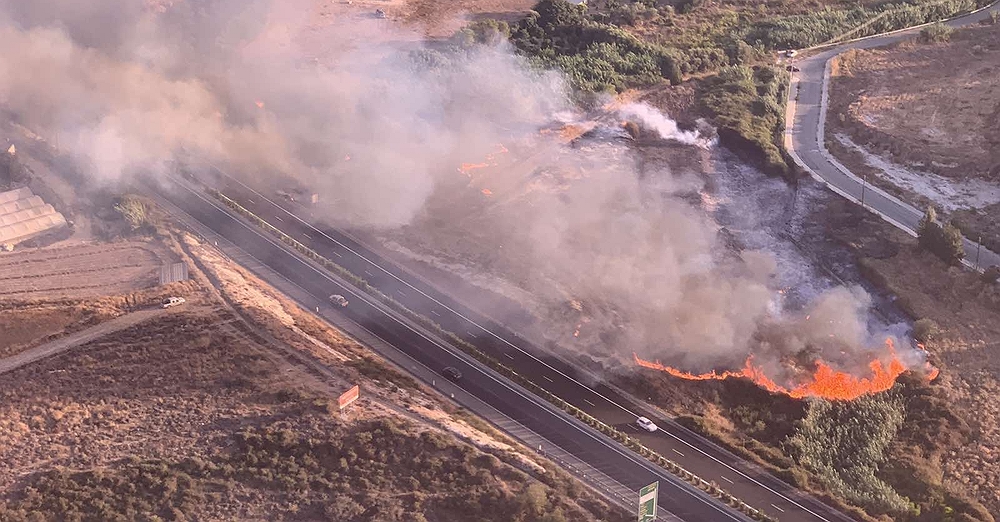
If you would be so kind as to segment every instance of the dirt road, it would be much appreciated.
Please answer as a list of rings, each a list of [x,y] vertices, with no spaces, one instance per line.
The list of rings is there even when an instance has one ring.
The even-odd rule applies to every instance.
[[[41,359],[52,356],[115,332],[117,332],[167,313],[166,309],[154,308],[140,311],[124,315],[79,332],[58,339],[37,347],[4,359],[0,359],[0,374],[4,374]]]

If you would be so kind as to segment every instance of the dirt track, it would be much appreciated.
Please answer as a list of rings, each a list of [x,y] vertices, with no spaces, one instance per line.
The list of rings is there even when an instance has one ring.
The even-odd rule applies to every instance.
[[[84,245],[55,249],[34,250],[0,255],[0,299],[49,299],[67,297],[80,298],[125,293],[159,284],[159,268],[169,256],[152,245],[135,242],[123,242],[100,245]]]

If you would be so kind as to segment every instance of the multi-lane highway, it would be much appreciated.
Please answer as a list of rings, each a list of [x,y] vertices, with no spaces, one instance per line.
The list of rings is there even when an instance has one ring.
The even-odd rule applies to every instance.
[[[851,519],[788,485],[658,414],[615,389],[602,384],[588,385],[591,380],[577,369],[539,349],[503,326],[493,322],[334,229],[315,226],[308,221],[306,207],[264,194],[221,172],[215,172],[214,179],[205,179],[228,196],[284,232],[360,277],[409,308],[422,314],[526,376],[534,382],[607,423],[629,432],[647,445],[707,480],[713,481],[751,505],[785,521],[846,521]],[[663,429],[653,434],[641,433],[633,424],[640,414],[651,418]]]
[[[795,62],[798,72],[794,73],[790,88],[785,145],[797,163],[842,196],[860,204],[864,192],[864,205],[907,233],[914,234],[923,215],[922,211],[872,186],[852,173],[830,155],[825,146],[825,125],[829,84],[828,70],[830,58],[850,49],[863,49],[879,47],[912,38],[921,29],[911,29],[880,36],[863,39],[827,48]],[[965,239],[966,263],[974,264],[978,255],[980,268],[1000,264],[1000,256]],[[946,25],[957,27],[978,23],[1000,10],[1000,2],[986,9],[948,21]]]
[[[256,227],[231,215],[222,204],[175,178],[156,184],[159,195],[219,235],[237,245],[245,252],[317,298],[316,306],[331,307],[323,296],[338,294],[348,297],[349,305],[338,309],[348,318],[384,342],[402,351],[424,366],[439,370],[454,366],[463,374],[458,384],[463,389],[534,432],[634,491],[654,481],[660,481],[660,505],[670,513],[661,520],[700,522],[720,521],[749,522],[748,518],[726,506],[558,410],[540,398],[525,392],[462,353],[452,348],[350,286],[341,284],[337,279],[294,254],[274,238]],[[307,233],[303,230],[296,232],[304,239],[319,232]]]

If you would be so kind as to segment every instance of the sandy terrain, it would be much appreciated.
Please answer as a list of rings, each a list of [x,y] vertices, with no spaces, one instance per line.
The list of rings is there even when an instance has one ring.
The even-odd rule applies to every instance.
[[[842,56],[834,74],[829,122],[835,129],[847,131],[857,142],[879,152],[884,152],[896,162],[957,180],[976,178],[996,179],[1000,158],[991,143],[1000,89],[1000,26],[974,27],[956,32],[949,43],[937,44],[905,43],[890,48],[849,52]]]

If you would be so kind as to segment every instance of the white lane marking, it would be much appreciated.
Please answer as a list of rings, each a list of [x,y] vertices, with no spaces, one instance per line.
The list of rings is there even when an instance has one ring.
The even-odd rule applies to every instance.
[[[554,383],[554,381],[550,378],[546,376],[543,375],[542,377],[552,383]]]
[[[433,310],[431,310],[431,313],[436,316],[440,317],[441,315],[437,312]]]
[[[681,452],[676,449],[672,448],[671,448],[672,451],[682,457],[686,456]]]
[[[284,220],[279,216],[275,215],[275,216],[279,221],[284,222]]]
[[[407,295],[402,291],[397,289],[397,293],[398,293],[403,296],[405,297]]]
[[[226,173],[217,167],[213,167],[219,172],[268,202],[301,223],[316,231],[325,238],[343,248],[357,257],[367,262],[444,309],[479,328],[501,342],[517,350],[531,359],[585,389],[590,391],[623,411],[636,417],[640,416],[627,408],[604,396],[578,380],[560,371],[544,361],[515,345],[419,289],[341,242],[318,229],[309,223],[244,183],[240,180]],[[800,504],[714,456],[696,447],[673,434],[665,431],[667,434],[721,465],[742,476],[762,488],[826,522],[830,521]]]
[[[725,476],[724,475],[720,475],[721,479],[725,481],[731,483],[729,484],[734,484],[734,482]]]
[[[467,334],[474,338],[477,338],[476,334],[471,331],[467,331]]]
[[[374,277],[374,274],[367,270],[365,270],[364,273],[369,276]]]
[[[785,510],[772,503],[771,502],[771,506],[778,510],[779,511],[783,513],[785,512]]]
[[[675,484],[678,490],[682,491],[733,520],[739,521],[743,520],[686,488],[675,483],[677,479],[658,466],[654,466],[645,459],[628,450],[622,450],[601,438],[596,434],[558,415],[558,410],[552,410],[541,402],[540,398],[530,395],[526,395],[494,375],[490,369],[475,367],[483,374],[500,385],[540,408],[548,410],[568,425],[626,459],[646,469],[655,475]],[[224,209],[219,207],[186,186],[177,184],[183,188],[191,192],[208,204],[223,213],[248,230],[270,244],[285,252],[307,268],[340,287],[342,285],[331,277],[297,256],[292,254],[240,220],[236,219]],[[405,328],[448,353],[463,360],[468,364],[475,365],[464,353],[455,353],[397,319],[362,295],[347,286],[342,286],[344,291],[367,303],[374,309]],[[362,325],[357,325],[391,347],[392,345]],[[299,286],[283,275],[274,272],[295,286]]]
[[[307,232],[303,232],[302,235],[309,239],[313,239],[312,238]]]
[[[335,251],[333,251],[333,254],[337,256],[337,257],[341,257],[342,258],[343,256]]]
[[[509,358],[513,360],[514,358],[514,356],[506,352],[504,352],[504,355]]]
[[[596,404],[595,404],[591,401],[587,399],[583,399],[584,401],[592,406],[596,407]]]

